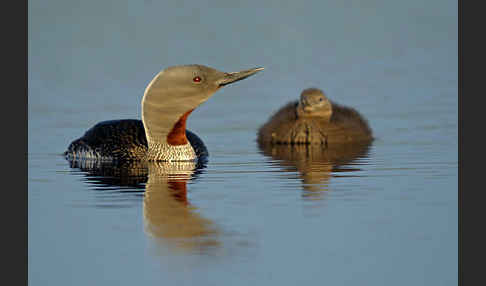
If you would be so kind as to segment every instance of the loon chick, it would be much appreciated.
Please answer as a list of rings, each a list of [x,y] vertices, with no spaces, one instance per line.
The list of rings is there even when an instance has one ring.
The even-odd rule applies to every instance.
[[[256,68],[230,73],[222,72],[212,68],[200,65],[184,65],[169,67],[158,73],[147,86],[141,103],[142,113],[142,121],[132,119],[104,121],[97,124],[90,129],[80,138],[72,142],[64,154],[68,160],[89,158],[105,160],[133,160],[156,161],[188,161],[209,155],[201,139],[195,134],[186,129],[186,119],[194,109],[207,100],[221,87],[245,79],[264,68]]]
[[[330,101],[320,89],[314,88],[307,88],[301,93],[300,100],[290,102],[277,111],[259,130],[257,140],[261,144],[321,144],[327,146],[356,142],[370,142],[373,140],[372,131],[368,124],[367,120],[361,116],[359,112],[352,108],[343,106]]]

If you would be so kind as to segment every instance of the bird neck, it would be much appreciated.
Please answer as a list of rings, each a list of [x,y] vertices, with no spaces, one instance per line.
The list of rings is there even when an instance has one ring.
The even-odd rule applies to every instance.
[[[144,96],[142,103],[142,119],[144,126],[148,145],[147,156],[147,160],[152,161],[189,161],[197,159],[195,152],[186,136],[186,122],[188,117],[193,110],[191,109],[184,111],[179,108],[170,108],[166,106],[147,101]]]

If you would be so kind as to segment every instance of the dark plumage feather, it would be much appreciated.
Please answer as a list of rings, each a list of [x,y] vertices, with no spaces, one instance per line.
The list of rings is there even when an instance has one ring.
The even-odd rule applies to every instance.
[[[81,137],[73,141],[68,147],[68,149],[64,154],[68,159],[85,158],[119,160],[140,160],[144,158],[148,148],[147,141],[142,120],[128,119],[122,120],[113,120],[100,122],[91,128]],[[186,136],[194,150],[198,158],[208,156],[207,148],[199,137],[191,131],[186,130]]]

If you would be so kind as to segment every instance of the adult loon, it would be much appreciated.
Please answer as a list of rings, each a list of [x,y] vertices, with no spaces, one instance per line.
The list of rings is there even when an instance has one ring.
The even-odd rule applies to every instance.
[[[303,90],[298,101],[293,101],[288,103],[280,109],[258,130],[257,141],[261,144],[319,144],[330,147],[345,143],[362,142],[373,141],[372,131],[368,124],[367,120],[355,109],[337,104],[329,100],[326,96],[323,91],[317,88],[309,88]]]
[[[158,73],[147,86],[141,103],[142,111],[142,121],[131,119],[104,121],[97,124],[90,129],[81,137],[72,142],[64,154],[68,160],[84,159],[88,158],[106,160],[180,161],[191,161],[208,155],[207,149],[202,141],[197,135],[186,129],[186,120],[193,110],[208,99],[218,90],[225,85],[242,80],[262,70],[262,67],[230,73],[222,72],[212,68],[201,65],[183,65],[169,67]]]

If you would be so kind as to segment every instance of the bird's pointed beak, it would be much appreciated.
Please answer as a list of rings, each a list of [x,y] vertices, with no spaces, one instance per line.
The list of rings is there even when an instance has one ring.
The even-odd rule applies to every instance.
[[[263,67],[258,67],[252,69],[240,71],[238,72],[224,73],[224,74],[222,78],[218,80],[218,84],[220,87],[232,83],[242,80],[264,69]]]

